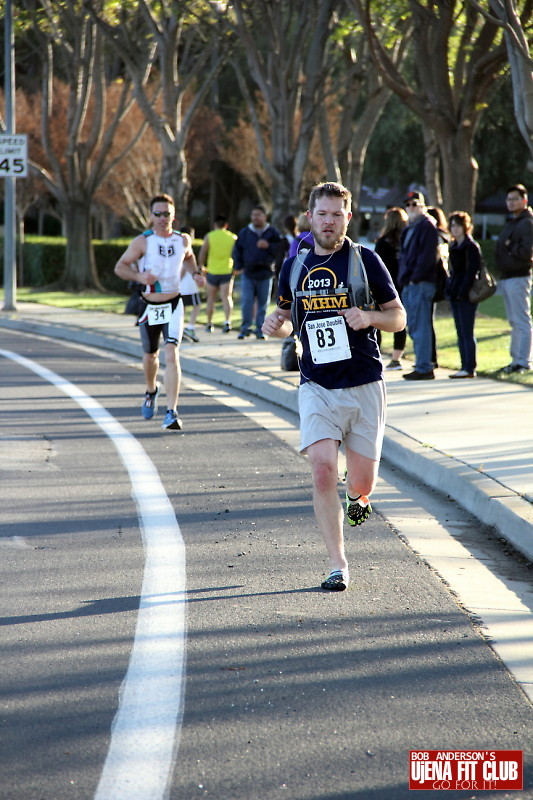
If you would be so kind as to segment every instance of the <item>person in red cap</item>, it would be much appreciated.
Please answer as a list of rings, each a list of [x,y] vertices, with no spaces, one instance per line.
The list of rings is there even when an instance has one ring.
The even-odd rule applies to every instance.
[[[405,208],[409,218],[409,223],[402,233],[399,266],[398,280],[402,290],[402,302],[406,310],[408,332],[413,342],[415,357],[415,366],[413,371],[402,376],[407,380],[426,380],[435,378],[432,356],[433,343],[432,332],[433,301],[436,287],[437,253],[439,239],[435,220],[428,214],[424,196],[419,191],[410,191],[405,200]]]

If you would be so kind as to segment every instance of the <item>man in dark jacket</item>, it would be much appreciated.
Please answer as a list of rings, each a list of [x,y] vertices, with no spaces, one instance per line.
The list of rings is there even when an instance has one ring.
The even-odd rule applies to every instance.
[[[509,216],[496,244],[496,263],[500,279],[499,285],[504,301],[507,316],[512,329],[510,351],[512,362],[501,370],[504,374],[520,373],[530,369],[532,356],[533,330],[531,312],[531,297],[533,254],[533,212],[528,206],[528,194],[524,185],[518,184],[507,189],[507,205]]]
[[[398,282],[402,288],[402,299],[407,315],[407,328],[413,342],[415,357],[415,367],[413,371],[402,376],[407,380],[423,380],[434,379],[434,365],[432,360],[433,340],[432,326],[433,304],[436,286],[437,253],[439,238],[435,221],[427,212],[424,196],[419,192],[413,191],[408,193],[404,204],[410,221],[408,226],[402,231],[399,264]]]
[[[234,271],[241,276],[241,297],[242,323],[238,338],[243,339],[251,333],[254,300],[257,300],[257,307],[255,325],[255,332],[258,339],[266,338],[261,330],[271,294],[275,260],[281,236],[275,228],[268,224],[266,211],[263,206],[257,205],[251,211],[251,223],[240,231],[233,249]]]

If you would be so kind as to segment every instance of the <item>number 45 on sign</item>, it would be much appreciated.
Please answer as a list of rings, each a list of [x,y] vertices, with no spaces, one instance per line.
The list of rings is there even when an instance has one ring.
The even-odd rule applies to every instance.
[[[27,135],[23,134],[0,134],[0,177],[27,177]]]

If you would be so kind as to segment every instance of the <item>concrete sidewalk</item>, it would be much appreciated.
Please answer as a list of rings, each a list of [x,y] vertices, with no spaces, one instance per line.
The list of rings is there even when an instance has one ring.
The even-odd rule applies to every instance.
[[[502,536],[529,559],[533,561],[533,392],[531,388],[482,378],[450,382],[447,370],[438,369],[436,381],[414,382],[403,381],[401,372],[387,373],[388,407],[386,434],[383,453],[385,459],[433,487],[449,494],[484,523],[494,526]],[[238,341],[235,332],[206,334],[200,326],[198,332],[200,343],[181,345],[181,363],[185,374],[224,384],[267,399],[287,409],[297,411],[298,374],[280,370],[280,340],[259,341],[254,338]],[[77,311],[21,302],[15,312],[0,312],[0,327],[33,333],[93,346],[139,358],[142,354],[133,316]]]

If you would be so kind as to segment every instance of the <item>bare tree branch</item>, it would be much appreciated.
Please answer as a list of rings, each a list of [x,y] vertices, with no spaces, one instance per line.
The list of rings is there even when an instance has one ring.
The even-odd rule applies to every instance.
[[[494,24],[502,28],[511,39],[513,46],[521,56],[529,65],[533,67],[533,60],[530,56],[528,43],[519,36],[509,19],[515,16],[514,10],[509,0],[506,0],[505,4],[499,0],[489,0],[491,6],[495,9],[495,13],[491,14],[478,0],[469,0],[479,13]]]

